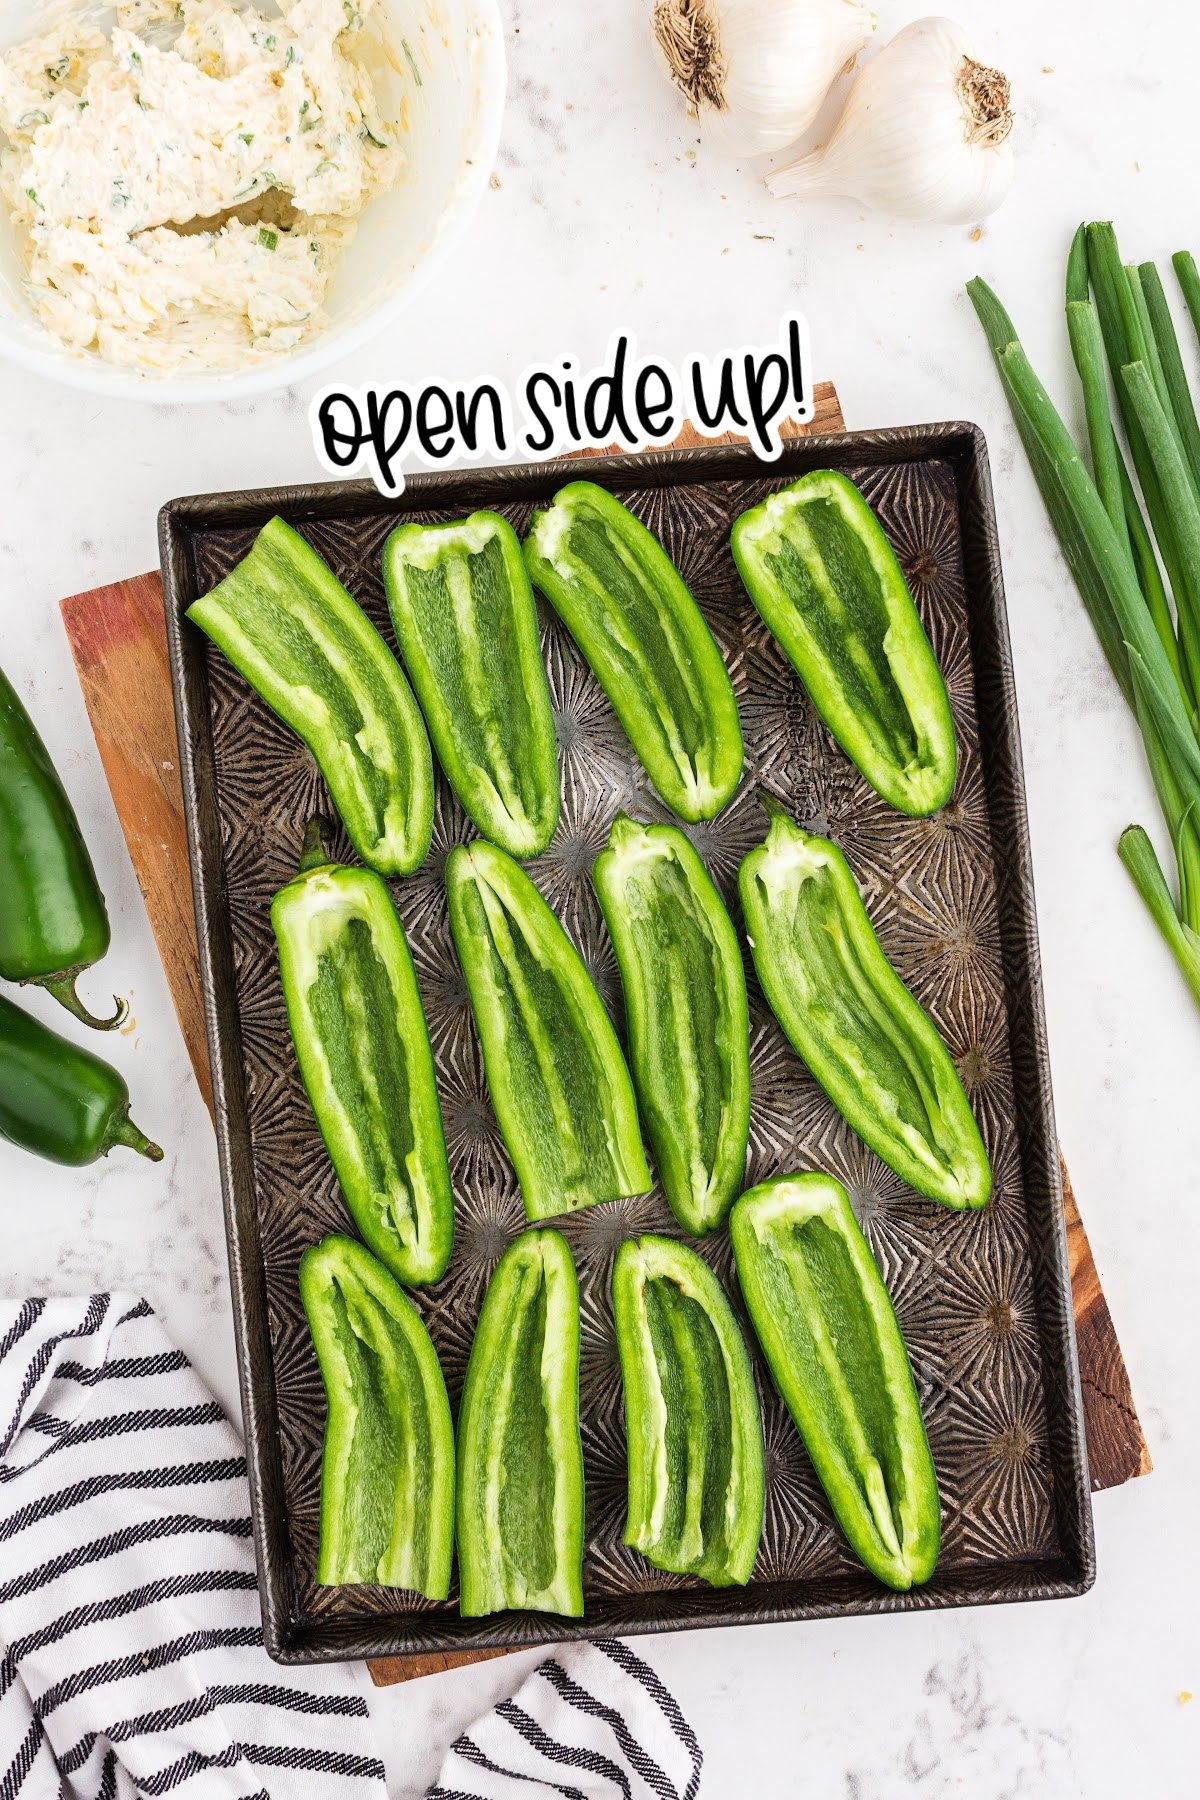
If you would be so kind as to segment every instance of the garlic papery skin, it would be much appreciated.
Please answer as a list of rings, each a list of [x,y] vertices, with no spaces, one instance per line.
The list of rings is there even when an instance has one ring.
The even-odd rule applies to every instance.
[[[656,0],[653,16],[654,40],[667,72],[698,116],[703,140],[713,139],[731,155],[747,157],[772,153],[790,146],[810,128],[837,76],[854,60],[874,30],[874,17],[864,0]]]
[[[899,217],[949,224],[975,222],[993,213],[1008,193],[1013,171],[1009,82],[1005,76],[970,57],[962,27],[947,19],[932,16],[909,25],[858,72],[830,141],[821,149],[767,175],[767,188],[776,196],[843,196]]]

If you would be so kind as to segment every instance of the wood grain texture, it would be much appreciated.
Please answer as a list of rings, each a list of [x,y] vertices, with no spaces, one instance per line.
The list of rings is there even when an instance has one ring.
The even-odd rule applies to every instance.
[[[514,1649],[485,1649],[465,1652],[448,1652],[402,1657],[379,1658],[368,1661],[367,1668],[375,1686],[388,1686],[517,1653]]]
[[[200,1091],[211,1113],[212,1097],[196,939],[173,705],[171,696],[160,576],[154,572],[63,600],[61,610],[96,741],[141,890]]]
[[[1152,1471],[1153,1465],[1136,1410],[1127,1370],[1066,1165],[1062,1160],[1062,1181],[1081,1385],[1092,1491],[1114,1487]]]
[[[160,578],[155,572],[64,600],[62,613],[97,741],[201,1091],[211,1109],[211,1091],[175,736],[175,723],[167,665]],[[1064,1200],[1092,1485],[1094,1491],[1117,1485],[1149,1470],[1151,1462],[1134,1406],[1127,1372],[1065,1166]],[[369,1664],[374,1681],[382,1685],[448,1670],[506,1652],[486,1651],[386,1659]],[[783,436],[801,436],[845,429],[836,393],[829,383],[816,389],[814,419],[809,425],[785,424]],[[687,426],[676,442],[680,448],[708,441]],[[738,442],[732,432],[716,442]]]

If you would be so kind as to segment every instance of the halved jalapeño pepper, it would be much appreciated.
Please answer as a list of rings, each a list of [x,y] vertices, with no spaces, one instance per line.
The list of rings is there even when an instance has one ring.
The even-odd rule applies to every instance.
[[[544,850],[554,834],[559,812],[559,780],[555,724],[541,651],[536,609],[518,539],[507,521],[492,512],[477,512],[459,524],[399,526],[386,541],[383,556],[385,588],[398,642],[443,770],[479,832],[517,857],[529,857]]]
[[[845,858],[832,842],[807,832],[776,809],[765,841],[744,859],[738,876],[746,930],[763,993],[788,1038],[843,1117],[890,1168],[918,1192],[953,1209],[982,1207],[991,1193],[991,1166],[960,1078],[936,1027],[890,965],[876,936]]]
[[[560,489],[549,509],[535,514],[524,548],[530,575],[560,615],[614,707],[636,753],[663,801],[678,815],[691,822],[714,817],[730,801],[742,774],[743,744],[733,688],[716,643],[689,589],[657,538],[617,499],[591,482],[579,481]]]
[[[418,1312],[380,1263],[359,1242],[334,1233],[306,1251],[300,1261],[300,1290],[328,1400],[322,1464],[320,1539],[316,1577],[320,1585],[364,1583],[407,1589],[436,1600],[448,1597],[452,1563],[455,1482],[453,1426],[445,1384],[433,1345]]]
[[[120,1025],[129,1011],[125,1000],[115,1000],[115,1012],[105,1020],[91,1015],[74,990],[77,977],[107,953],[111,935],[105,904],[75,812],[37,729],[11,684],[0,670],[0,974],[5,980],[42,986],[74,1016],[93,1028],[108,1030]]]
[[[302,1077],[353,1221],[374,1253],[397,1278],[411,1285],[436,1281],[447,1267],[453,1240],[453,1200],[431,1050],[411,955],[385,883],[371,871],[331,864],[322,843],[322,819],[310,823],[299,874],[275,895],[271,908],[288,1017]]]
[[[894,807],[915,817],[933,813],[949,799],[956,775],[956,738],[946,687],[899,563],[875,515],[852,482],[832,471],[814,471],[741,515],[732,529],[733,556],[753,603],[800,676],[822,720],[869,783]]]
[[[660,1569],[698,1576],[716,1586],[746,1583],[752,1573],[761,1534],[764,1502],[764,1461],[760,1415],[751,1365],[742,1334],[720,1282],[695,1252],[668,1238],[645,1236],[622,1243],[613,1266],[613,1305],[624,1392],[628,1454],[628,1514],[624,1540]]]
[[[421,715],[402,670],[375,627],[315,550],[293,529],[276,517],[262,529],[250,551],[216,587],[189,607],[186,616],[203,629],[279,717],[297,733],[312,752],[356,851],[369,866],[384,874],[410,873],[423,862],[431,841],[434,781],[430,746]]]
[[[940,1510],[937,1483],[907,1352],[888,1292],[842,1186],[828,1175],[811,1173],[783,1177],[749,1190],[733,1207],[731,1229],[739,1280],[758,1339],[842,1530],[867,1568],[891,1588],[904,1589],[927,1581],[935,1568],[940,1540]]]
[[[524,1232],[503,1255],[487,1288],[469,1359],[458,1419],[457,1537],[462,1615],[475,1616],[511,1608],[580,1616],[583,1610],[582,1573],[584,1482],[578,1408],[580,1320],[576,1275],[568,1246],[560,1234],[550,1229]]]
[[[582,1207],[648,1191],[652,1182],[645,1158],[631,1080],[613,1027],[580,955],[527,875],[508,854],[481,840],[451,851],[446,869],[450,922],[479,1033],[492,1105],[519,1180],[528,1217],[536,1221]]]
[[[593,879],[618,960],[625,998],[630,1058],[638,1096],[667,1199],[681,1226],[694,1235],[702,1235],[720,1222],[742,1187],[750,1117],[750,1078],[747,1003],[741,952],[731,920],[699,855],[681,831],[673,826],[640,824],[619,814],[611,829],[608,847],[594,862]]]

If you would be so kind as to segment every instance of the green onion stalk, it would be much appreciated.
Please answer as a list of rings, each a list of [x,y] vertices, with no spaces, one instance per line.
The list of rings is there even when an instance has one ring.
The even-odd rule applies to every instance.
[[[1088,450],[1084,456],[1028,360],[1011,320],[993,291],[979,278],[966,288],[988,340],[1007,400],[1056,535],[1109,665],[1136,717],[1175,861],[1176,889],[1173,893],[1150,837],[1140,824],[1125,829],[1117,852],[1200,1004],[1200,526],[1200,424],[1164,284],[1154,263],[1122,264],[1113,225],[1099,222],[1079,227],[1068,258],[1065,301],[1068,332],[1083,399]],[[1200,337],[1200,273],[1190,252],[1179,252],[1172,263],[1191,323]]]

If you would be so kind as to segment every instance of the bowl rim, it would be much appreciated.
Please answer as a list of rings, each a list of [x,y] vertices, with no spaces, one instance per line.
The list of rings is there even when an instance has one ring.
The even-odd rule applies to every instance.
[[[161,406],[197,405],[232,401],[290,387],[330,367],[382,333],[414,300],[453,253],[489,182],[500,141],[507,95],[507,65],[499,0],[470,0],[473,25],[481,31],[481,62],[478,71],[475,128],[455,186],[429,243],[406,278],[380,305],[358,321],[316,339],[309,348],[272,358],[263,368],[162,379],[129,366],[105,363],[95,355],[74,357],[55,347],[48,333],[46,349],[0,337],[0,359],[64,386],[108,398]]]

